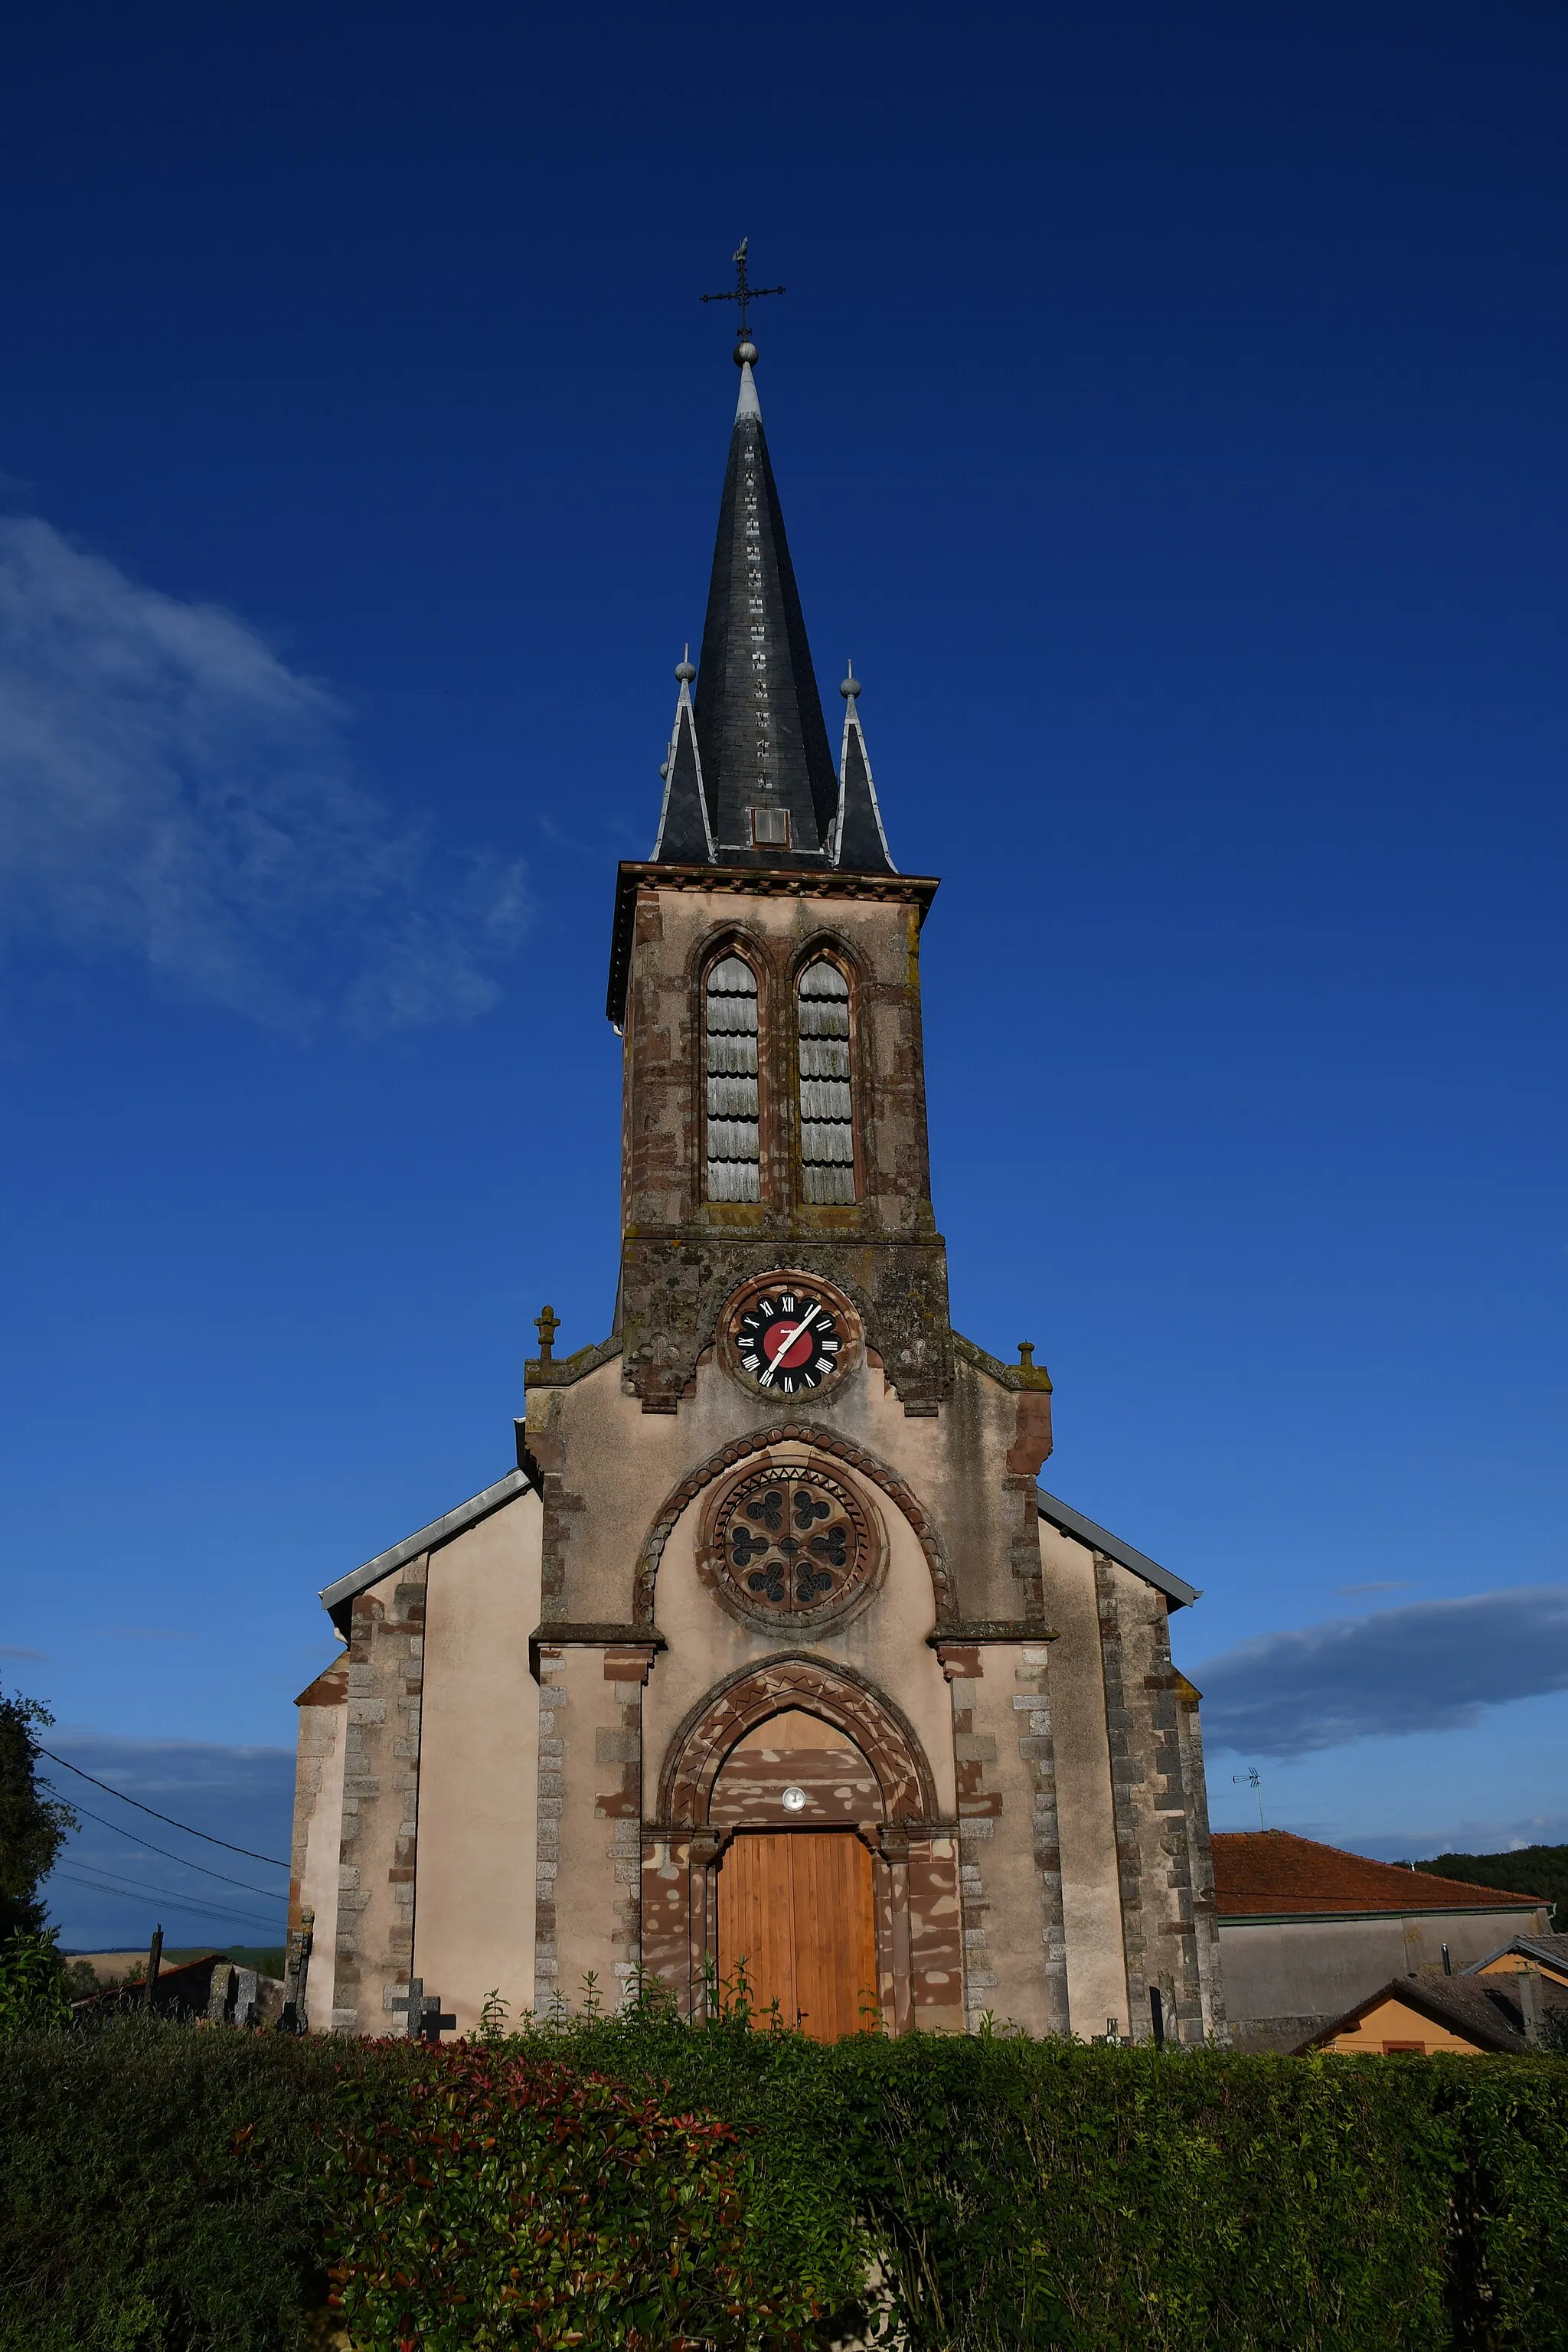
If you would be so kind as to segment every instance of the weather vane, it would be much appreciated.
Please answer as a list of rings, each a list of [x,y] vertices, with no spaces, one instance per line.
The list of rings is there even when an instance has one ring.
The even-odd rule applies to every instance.
[[[763,289],[751,288],[748,279],[747,257],[749,241],[749,237],[743,239],[732,257],[737,270],[737,282],[733,289],[702,295],[699,298],[704,304],[714,300],[735,301],[740,305],[740,327],[737,353],[739,358],[740,347],[749,343],[747,311],[750,301],[768,296],[783,294],[786,289],[784,286]],[[754,348],[750,355],[755,357]]]

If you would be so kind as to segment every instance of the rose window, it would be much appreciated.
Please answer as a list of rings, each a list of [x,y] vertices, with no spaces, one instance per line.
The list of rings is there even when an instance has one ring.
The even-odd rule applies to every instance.
[[[810,1465],[794,1470],[752,1473],[724,1496],[712,1530],[710,1557],[731,1595],[750,1612],[798,1617],[833,1613],[866,1579],[872,1564],[874,1544],[864,1505],[837,1479]]]

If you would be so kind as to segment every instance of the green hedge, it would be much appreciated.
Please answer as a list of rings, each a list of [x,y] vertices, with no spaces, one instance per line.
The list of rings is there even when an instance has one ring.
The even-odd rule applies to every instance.
[[[14,2352],[301,2352],[331,2283],[364,2352],[519,2345],[780,2347],[897,2327],[911,2352],[1568,2352],[1568,2065],[1555,2059],[1289,2059],[979,2038],[858,2039],[829,2049],[730,2023],[700,2032],[646,2018],[438,2053],[186,2030],[137,2020],[93,2032],[26,2032],[0,2042],[0,2348]]]

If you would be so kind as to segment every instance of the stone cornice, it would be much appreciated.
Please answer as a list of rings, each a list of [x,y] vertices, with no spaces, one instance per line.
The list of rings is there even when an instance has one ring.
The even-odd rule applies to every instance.
[[[668,1647],[665,1637],[649,1625],[616,1622],[554,1622],[546,1620],[537,1626],[529,1638],[530,1665],[534,1680],[539,1681],[541,1651],[544,1649],[589,1648],[634,1652],[645,1659],[645,1673],[656,1654]]]
[[[1006,1364],[953,1329],[951,1335],[955,1354],[1005,1389],[1014,1391],[1033,1391],[1052,1392],[1053,1384],[1045,1367],[1028,1363]]]
[[[945,1647],[966,1648],[989,1645],[1049,1643],[1059,1638],[1057,1630],[1042,1620],[963,1621],[940,1626],[926,1636],[927,1645],[940,1651]]]
[[[916,906],[922,924],[939,886],[936,877],[846,872],[830,869],[673,866],[648,862],[622,862],[618,868],[606,1008],[608,1019],[619,1031],[624,1023],[637,900],[640,889],[750,897],[764,896],[860,900]]]
[[[528,1359],[524,1367],[525,1389],[572,1385],[619,1355],[622,1349],[620,1336],[613,1335],[600,1342],[588,1345],[562,1359]]]

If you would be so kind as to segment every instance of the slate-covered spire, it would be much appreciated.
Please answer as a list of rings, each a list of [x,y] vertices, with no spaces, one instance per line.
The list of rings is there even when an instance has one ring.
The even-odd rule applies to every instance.
[[[689,661],[677,668],[681,688],[665,773],[666,788],[655,862],[893,872],[852,698],[847,718],[843,761],[835,770],[755,390],[756,348],[744,331],[734,353],[741,382],[722,495],[693,707]]]
[[[887,842],[858,713],[860,688],[850,663],[839,690],[845,700],[845,717],[839,772],[840,799],[833,845],[833,864],[844,870],[857,872],[896,872]]]
[[[721,864],[824,866],[829,859],[838,792],[752,373],[756,346],[743,340],[735,352],[742,377],[723,489],[700,661],[696,708],[697,737],[717,860]]]
[[[666,783],[658,832],[653,853],[655,861],[704,866],[715,862],[714,845],[704,790],[689,688],[696,673],[689,662],[689,648],[674,672],[679,686],[677,710],[667,758],[661,771]]]

